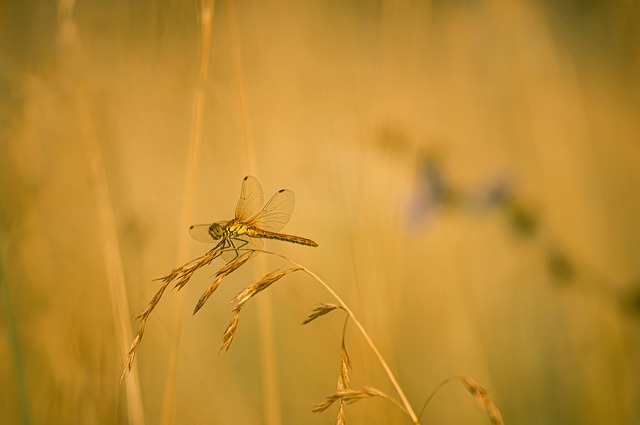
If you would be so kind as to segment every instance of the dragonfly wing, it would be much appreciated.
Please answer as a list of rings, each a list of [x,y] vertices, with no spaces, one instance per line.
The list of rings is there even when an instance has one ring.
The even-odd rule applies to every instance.
[[[278,232],[284,227],[289,220],[295,204],[295,196],[293,192],[287,189],[281,189],[269,200],[265,206],[247,221],[248,225],[264,230],[272,232]]]
[[[251,249],[260,250],[263,248],[264,244],[263,240],[258,238],[249,238],[249,242],[246,247],[247,248]]]
[[[218,241],[212,237],[209,231],[212,225],[213,224],[198,224],[190,226],[189,232],[192,238],[201,242],[211,243]],[[227,221],[221,221],[216,223],[224,228],[228,223]]]
[[[215,241],[210,234],[209,231],[211,224],[199,224],[197,225],[192,225],[189,230],[190,235],[196,240],[201,242],[210,243]]]
[[[240,198],[236,206],[235,215],[235,219],[242,222],[246,221],[260,209],[264,201],[263,192],[261,186],[256,178],[252,176],[246,176],[243,180]]]

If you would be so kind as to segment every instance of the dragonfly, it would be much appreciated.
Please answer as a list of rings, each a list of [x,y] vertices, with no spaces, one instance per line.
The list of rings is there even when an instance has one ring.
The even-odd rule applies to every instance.
[[[254,176],[246,176],[243,180],[240,198],[237,203],[235,210],[235,217],[231,220],[190,226],[190,235],[196,240],[208,243],[217,242],[215,249],[226,249],[222,253],[222,257],[227,261],[231,261],[239,255],[238,249],[261,249],[263,245],[263,239],[274,239],[308,246],[317,247],[317,243],[307,238],[285,234],[278,233],[288,222],[295,204],[295,195],[291,190],[282,189],[275,193],[267,203],[263,206],[264,199],[261,185]]]

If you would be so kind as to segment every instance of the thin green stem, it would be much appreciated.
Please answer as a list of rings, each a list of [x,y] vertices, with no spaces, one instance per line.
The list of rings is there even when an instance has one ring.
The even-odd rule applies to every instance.
[[[16,420],[21,424],[28,425],[32,422],[31,418],[27,386],[25,376],[25,370],[17,323],[8,279],[5,275],[4,253],[5,249],[2,230],[2,217],[0,217],[0,290],[2,302],[0,310],[4,310],[4,318],[7,325],[7,329],[10,357],[9,361],[13,361],[13,366],[17,403],[17,414]],[[4,384],[9,386],[9,383]]]
[[[419,413],[418,417],[421,418],[427,406],[438,391],[448,383],[452,381],[455,378],[450,377],[441,382],[432,392],[422,406],[419,412]]]

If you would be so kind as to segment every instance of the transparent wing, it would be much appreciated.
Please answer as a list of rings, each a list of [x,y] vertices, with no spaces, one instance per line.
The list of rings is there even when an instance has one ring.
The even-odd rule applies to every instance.
[[[189,227],[189,232],[193,239],[197,240],[201,242],[210,243],[218,242],[218,240],[214,239],[209,232],[209,230],[212,224],[196,224],[198,225],[193,225]],[[229,222],[225,221],[216,222],[224,227]]]
[[[209,229],[212,224],[199,224],[190,226],[189,232],[193,239],[197,240],[201,242],[209,243],[216,242],[209,233]]]
[[[247,224],[260,229],[272,232],[278,232],[285,226],[289,219],[295,205],[295,196],[292,191],[285,189],[281,189],[270,199],[264,207],[248,220]]]
[[[263,204],[264,200],[263,193],[261,186],[256,178],[252,176],[246,176],[243,180],[240,198],[236,206],[235,215],[235,219],[244,223],[247,220],[258,211]]]

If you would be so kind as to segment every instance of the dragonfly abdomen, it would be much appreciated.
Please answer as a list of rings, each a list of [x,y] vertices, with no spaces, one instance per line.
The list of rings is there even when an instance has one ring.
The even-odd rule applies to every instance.
[[[289,242],[295,243],[308,246],[317,247],[318,245],[312,240],[296,236],[277,233],[254,228],[247,232],[250,236],[258,238],[263,238],[274,239]]]

